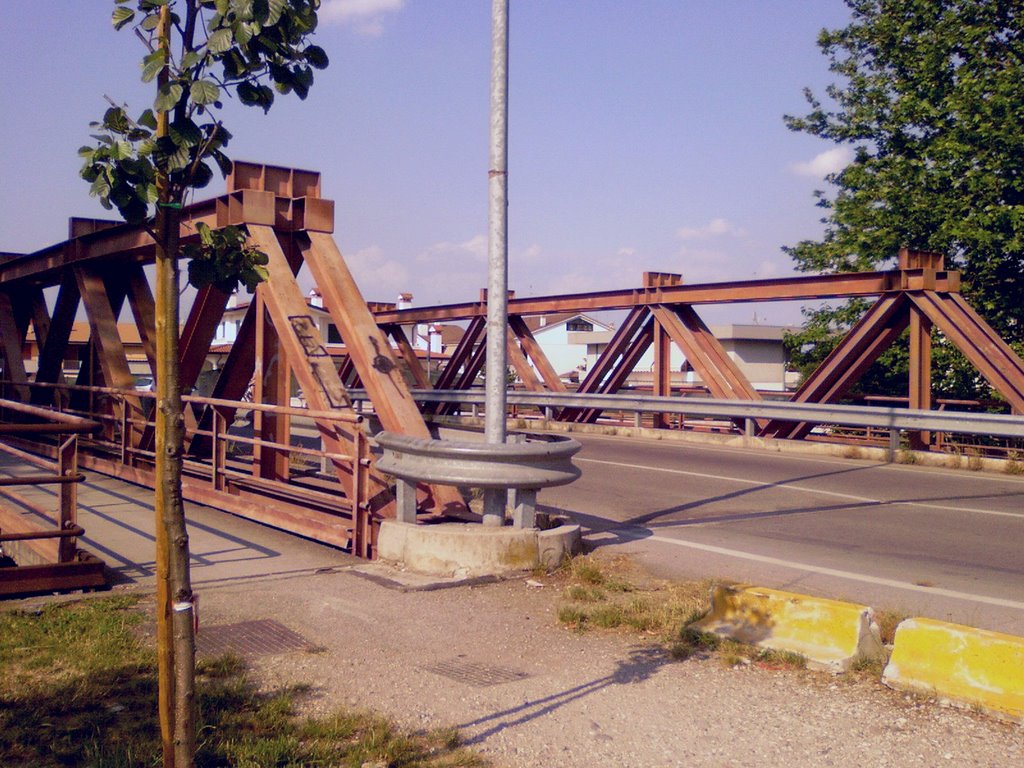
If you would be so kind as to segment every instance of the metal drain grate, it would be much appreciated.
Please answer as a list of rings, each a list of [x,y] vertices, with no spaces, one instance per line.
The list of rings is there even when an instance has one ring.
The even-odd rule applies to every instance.
[[[483,687],[511,682],[527,678],[528,674],[517,670],[458,660],[450,660],[424,666],[421,669],[476,687]]]
[[[197,636],[197,655],[214,656],[226,653],[234,653],[244,656],[266,655],[297,650],[310,650],[314,647],[304,638],[276,621],[267,619],[249,621],[232,624],[203,627]]]

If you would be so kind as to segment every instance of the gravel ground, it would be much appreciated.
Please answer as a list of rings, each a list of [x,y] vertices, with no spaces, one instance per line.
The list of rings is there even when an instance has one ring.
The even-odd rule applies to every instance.
[[[610,633],[577,634],[557,624],[558,586],[550,579],[517,580],[425,592],[401,592],[343,570],[307,576],[206,588],[201,596],[204,627],[260,618],[274,619],[302,636],[318,649],[255,657],[253,665],[265,686],[304,682],[315,688],[308,709],[320,715],[340,706],[367,707],[390,715],[409,728],[458,726],[468,744],[499,766],[647,766],[900,766],[1024,766],[1024,728],[894,692],[861,677],[762,668],[754,664],[729,669],[719,658],[692,658],[678,663],[634,636]]]

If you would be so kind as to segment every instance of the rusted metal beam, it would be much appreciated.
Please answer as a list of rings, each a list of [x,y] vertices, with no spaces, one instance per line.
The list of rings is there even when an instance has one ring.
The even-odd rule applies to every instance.
[[[932,322],[915,307],[910,308],[909,336],[909,362],[908,407],[912,409],[931,410],[932,390],[931,376],[932,370],[932,347],[931,340]],[[911,448],[915,450],[926,450],[931,442],[931,433],[924,431],[915,431],[909,435]]]
[[[806,402],[823,403],[834,402],[841,398],[876,359],[902,332],[909,323],[909,302],[904,293],[884,296],[875,302],[797,391],[792,398],[793,402]],[[814,425],[806,423],[795,424],[774,420],[760,430],[761,436],[795,439],[806,436]]]
[[[672,374],[671,357],[671,338],[661,323],[656,321],[653,327],[654,335],[652,343],[654,352],[652,390],[652,394],[656,396],[670,396],[672,391],[671,378]],[[652,426],[656,429],[666,428],[668,424],[665,414],[655,412],[652,416]]]
[[[653,342],[655,320],[649,316],[648,319],[617,364],[613,368],[606,379],[601,384],[597,394],[612,394],[619,391],[626,382],[630,373],[634,370],[638,362]],[[582,423],[594,423],[603,412],[600,408],[584,409],[576,421]]]
[[[151,236],[144,227],[124,224],[84,235],[10,261],[0,262],[0,286],[23,282],[45,286],[58,284],[65,269],[77,266],[91,266],[92,262],[102,261],[106,267],[117,261],[122,264],[139,263],[151,263],[155,257],[155,245]],[[276,198],[272,192],[244,189],[219,197],[195,203],[183,209],[180,233],[182,245],[197,240],[196,224],[201,221],[214,229],[228,225],[261,224],[274,226],[276,217]]]
[[[658,306],[651,308],[652,314],[683,352],[710,391],[713,397],[727,399],[760,400],[760,395],[725,350],[693,308],[686,305],[677,305],[672,307]],[[758,426],[765,426],[766,422],[760,421]]]
[[[1018,414],[1024,411],[1024,364],[1008,345],[1000,339],[988,325],[962,302],[931,292],[923,291],[908,294],[916,307],[955,345],[1006,400]]]
[[[0,291],[0,352],[3,356],[5,363],[4,369],[6,374],[5,378],[11,381],[14,386],[14,391],[21,400],[27,402],[29,398],[28,380],[23,357],[23,350],[24,336],[19,330],[14,305],[10,296],[4,291]]]
[[[415,351],[401,326],[391,325],[389,326],[382,326],[382,330],[395,341],[400,356],[405,363],[416,388],[428,389],[432,387],[427,372],[420,363]]]
[[[580,384],[578,391],[583,394],[591,394],[602,391],[601,386],[604,381],[615,368],[620,359],[626,354],[649,317],[649,309],[635,306],[630,312],[616,331],[605,350]],[[565,408],[557,419],[561,421],[582,421],[584,415],[591,412],[576,408]]]
[[[555,392],[561,392],[566,391],[565,385],[521,316],[511,315],[508,320],[510,328],[518,339],[523,351],[536,369],[548,390]]]
[[[481,343],[486,330],[486,322],[484,316],[479,316],[472,319],[446,365],[439,375],[436,388],[441,389],[451,389],[456,388],[455,384],[459,377],[460,370],[468,364],[477,345]]]
[[[189,392],[194,388],[216,334],[217,328],[224,314],[230,294],[212,285],[198,291],[182,330],[180,344],[180,366],[183,392]]]
[[[526,389],[534,392],[545,391],[545,387],[530,364],[512,328],[507,327],[507,357]]]
[[[155,374],[157,369],[156,362],[156,314],[154,297],[145,273],[141,265],[136,264],[128,267],[124,274],[127,284],[126,296],[138,331],[140,339],[151,373]]]
[[[80,300],[77,282],[72,274],[66,274],[61,282],[45,343],[41,344],[35,382],[63,383],[63,363]],[[38,404],[51,402],[51,392],[42,388],[35,388],[32,394],[32,402]]]
[[[522,316],[618,309],[660,304],[698,304],[815,300],[831,298],[871,297],[894,291],[927,289],[942,292],[959,292],[959,272],[919,269],[878,272],[850,273],[703,284],[682,285],[527,298],[509,299],[509,313]],[[484,315],[487,310],[478,302],[375,312],[378,322],[406,324],[463,320]]]
[[[103,277],[91,270],[76,267],[75,274],[90,326],[92,340],[106,385],[114,388],[130,390],[134,388],[134,378],[130,371],[124,346],[117,329],[116,313],[112,305]],[[124,401],[133,418],[141,419],[144,415],[140,398],[126,394]],[[114,413],[121,416],[121,406],[114,403]]]

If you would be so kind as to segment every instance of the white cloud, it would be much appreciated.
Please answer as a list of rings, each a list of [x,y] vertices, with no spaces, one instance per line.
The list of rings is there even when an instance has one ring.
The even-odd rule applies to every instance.
[[[405,0],[324,0],[319,13],[320,22],[327,24],[335,23],[354,27],[361,35],[378,36],[383,32],[383,22],[382,18],[385,14],[399,11],[405,6]]]
[[[682,227],[677,230],[677,237],[682,240],[703,240],[725,236],[739,236],[743,234],[743,230],[737,227],[724,218],[715,218],[704,225],[696,227]]]
[[[346,253],[344,258],[364,298],[369,301],[394,301],[400,291],[410,291],[412,279],[409,270],[401,263],[386,258],[381,247],[374,245],[351,253]]]
[[[417,262],[430,262],[446,260],[454,258],[461,259],[467,256],[477,261],[487,261],[488,243],[486,235],[480,234],[460,243],[445,241],[434,244],[415,257]]]
[[[791,166],[791,170],[797,175],[818,178],[823,178],[828,175],[837,173],[845,168],[854,158],[855,154],[852,148],[845,146],[841,146],[823,152],[817,155],[809,161],[796,163]]]

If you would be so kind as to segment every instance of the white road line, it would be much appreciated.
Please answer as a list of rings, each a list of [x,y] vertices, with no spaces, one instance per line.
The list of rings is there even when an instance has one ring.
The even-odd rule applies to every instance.
[[[632,538],[638,541],[651,541],[708,552],[761,563],[789,568],[817,574],[910,591],[1019,610],[1024,610],[1024,602],[934,587],[927,587],[911,583],[853,572],[823,567],[700,543],[656,535],[648,535],[617,529],[614,534]]]
[[[757,453],[758,457],[767,460],[788,460],[822,464],[869,467],[888,472],[899,472],[921,474],[933,474],[945,468],[936,466],[878,462],[864,459],[846,459],[828,455],[819,455],[768,450],[748,449],[732,446],[717,446],[683,440],[675,441],[667,439],[615,436],[577,433],[572,437],[588,441],[621,442],[625,440],[664,447],[677,446],[681,449],[710,453],[745,454]],[[1018,475],[1001,475],[993,478],[990,473],[959,470],[959,478],[965,481],[995,481],[1012,485],[1024,485],[1024,478]]]
[[[958,512],[964,512],[994,516],[1024,519],[1024,514],[968,507],[962,507],[919,502],[893,500],[892,501],[837,492],[792,484],[783,481],[776,483],[669,468],[587,458],[576,457],[574,461],[614,466],[632,469],[680,475],[712,480],[717,480],[765,488],[777,488],[833,497],[864,503],[893,506],[901,505]]]

